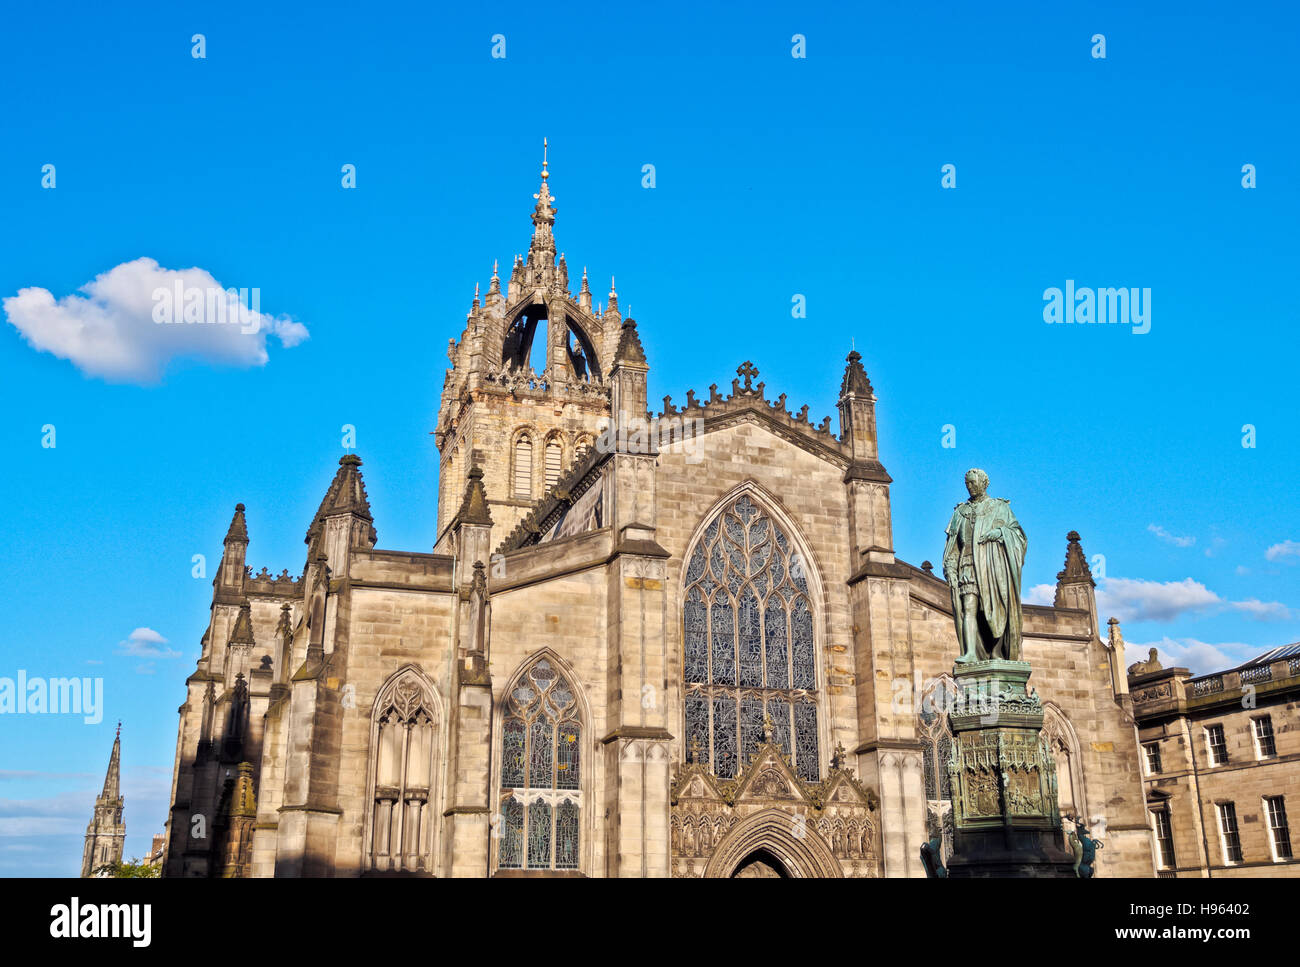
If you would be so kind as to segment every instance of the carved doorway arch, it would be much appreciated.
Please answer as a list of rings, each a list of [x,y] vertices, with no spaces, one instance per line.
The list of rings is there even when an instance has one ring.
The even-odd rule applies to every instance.
[[[776,864],[791,878],[838,878],[844,876],[841,866],[824,840],[803,817],[773,807],[756,813],[736,824],[718,844],[704,871],[704,876],[710,878],[729,878],[735,875],[738,869],[753,860],[757,854],[769,866]]]
[[[765,849],[759,849],[745,857],[733,872],[730,878],[789,878],[788,873],[778,859]]]

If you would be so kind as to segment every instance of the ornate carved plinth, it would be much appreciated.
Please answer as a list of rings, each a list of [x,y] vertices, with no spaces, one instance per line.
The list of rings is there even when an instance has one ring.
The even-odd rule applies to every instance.
[[[957,665],[953,671],[958,693],[949,716],[953,733],[952,754],[948,765],[953,797],[954,830],[953,851],[947,866],[950,877],[1074,877],[1073,856],[1065,850],[1057,801],[1055,762],[1041,734],[1043,714],[1036,692],[1027,691],[1030,664],[1017,661],[992,660]]]

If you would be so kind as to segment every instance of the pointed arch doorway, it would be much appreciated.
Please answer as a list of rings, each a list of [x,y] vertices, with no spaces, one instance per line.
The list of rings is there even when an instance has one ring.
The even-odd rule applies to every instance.
[[[789,878],[789,874],[779,859],[766,849],[758,849],[744,857],[739,864],[731,874],[730,878]]]
[[[837,878],[843,876],[843,872],[831,849],[809,823],[799,821],[796,815],[777,808],[769,808],[754,814],[734,825],[718,844],[704,871],[705,878],[761,877],[800,878]]]

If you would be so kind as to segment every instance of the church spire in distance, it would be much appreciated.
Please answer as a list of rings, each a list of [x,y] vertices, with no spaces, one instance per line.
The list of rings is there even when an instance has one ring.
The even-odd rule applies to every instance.
[[[100,799],[116,801],[120,797],[120,735],[121,723],[119,720],[103,789]]]

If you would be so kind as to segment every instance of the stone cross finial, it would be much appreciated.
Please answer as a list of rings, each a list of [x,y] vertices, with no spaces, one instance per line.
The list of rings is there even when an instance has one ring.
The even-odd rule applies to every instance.
[[[747,360],[737,369],[737,374],[744,378],[744,388],[748,391],[752,391],[752,379],[759,374],[759,370],[751,362]]]

